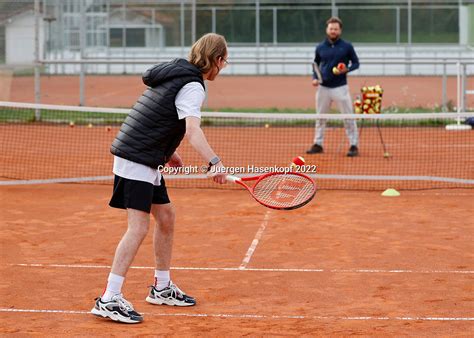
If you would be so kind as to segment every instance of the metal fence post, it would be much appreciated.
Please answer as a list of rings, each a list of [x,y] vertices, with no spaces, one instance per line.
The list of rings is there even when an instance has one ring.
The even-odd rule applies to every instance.
[[[278,32],[277,21],[277,8],[275,7],[273,7],[273,43],[275,45],[277,45],[278,40],[277,36]]]
[[[407,52],[407,59],[411,59],[412,36],[412,0],[407,0],[407,43],[408,47]],[[407,72],[407,76],[412,74],[412,68],[410,63],[408,63],[406,68]]]
[[[461,111],[461,96],[462,98],[461,91],[461,65],[459,60],[456,64],[456,73],[457,79],[456,77],[457,87],[457,103],[456,101],[457,108],[456,106],[457,113],[460,113]]]
[[[40,54],[39,34],[40,10],[40,5],[39,0],[35,0],[34,6],[35,22],[35,37],[34,35],[35,43],[34,67],[35,97],[35,103],[40,103],[41,96],[40,89],[40,67],[41,67],[39,58]],[[41,121],[41,113],[40,109],[35,109],[35,121]]]
[[[195,44],[194,43],[196,40],[196,0],[192,0],[192,9],[191,28],[191,40],[192,38],[191,44]]]
[[[86,14],[85,7],[85,0],[80,0],[80,10],[81,16],[80,23],[81,21],[80,28],[80,57],[81,61],[84,61],[85,37],[86,39],[85,33],[86,25],[85,12]],[[80,67],[80,90],[79,105],[84,107],[85,103],[84,95],[85,97],[85,64],[81,62]]]
[[[462,85],[461,83],[462,89],[462,93],[461,91],[462,99],[462,110],[464,113],[467,109],[466,108],[467,94],[466,96],[467,88],[467,76],[466,69],[467,65],[464,63],[462,63]]]
[[[212,12],[211,10],[212,16],[212,23],[211,21],[212,30],[211,28],[212,33],[216,33],[216,7],[212,7]]]
[[[448,110],[447,103],[447,64],[446,59],[443,59],[443,66],[442,85],[442,111],[446,112]]]
[[[185,48],[184,50],[185,44],[185,13],[184,0],[181,0],[180,7],[180,42],[181,52],[182,58],[185,54]]]
[[[255,7],[255,14],[256,20],[255,27],[256,49],[257,61],[260,61],[260,1],[256,0]],[[257,62],[257,75],[260,75],[260,64],[261,63]]]

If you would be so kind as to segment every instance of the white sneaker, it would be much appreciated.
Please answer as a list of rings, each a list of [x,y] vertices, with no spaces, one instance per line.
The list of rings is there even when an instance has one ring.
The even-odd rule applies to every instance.
[[[192,306],[196,304],[196,300],[192,297],[187,295],[174,284],[171,280],[169,286],[161,290],[157,290],[155,286],[150,286],[150,290],[149,294],[146,298],[146,301],[152,304],[160,305],[181,306]]]
[[[133,307],[132,304],[125,299],[122,294],[118,294],[113,296],[111,300],[107,302],[102,301],[101,297],[96,298],[95,306],[90,312],[95,315],[100,317],[109,318],[115,321],[132,324],[137,323],[144,321],[142,315],[136,312]]]

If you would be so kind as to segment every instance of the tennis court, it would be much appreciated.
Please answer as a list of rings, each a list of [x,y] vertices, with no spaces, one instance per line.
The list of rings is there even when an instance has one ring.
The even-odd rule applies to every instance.
[[[399,198],[384,198],[377,192],[321,191],[312,203],[299,211],[287,212],[269,211],[257,205],[243,191],[171,189],[170,193],[178,213],[172,274],[182,288],[198,298],[198,306],[186,309],[152,306],[144,301],[153,273],[152,245],[149,237],[141,248],[128,275],[124,291],[139,310],[145,312],[145,323],[129,327],[102,320],[88,314],[93,300],[102,290],[115,244],[123,234],[125,213],[107,207],[111,187],[102,185],[51,184],[1,187],[2,218],[2,273],[1,309],[2,333],[44,334],[47,329],[57,334],[84,335],[117,332],[124,334],[189,334],[236,335],[263,333],[276,335],[305,334],[379,334],[404,335],[422,331],[429,335],[461,335],[472,330],[472,291],[473,284],[472,229],[470,203],[472,192],[464,190],[448,190],[404,192]]]
[[[474,123],[474,0],[421,1],[263,0],[0,0],[0,336],[176,336],[180,337],[301,336],[474,336]],[[135,152],[134,163],[166,162],[186,128],[174,116],[185,102],[185,117],[200,116],[200,126],[212,149],[201,139],[199,144],[214,154],[204,157],[218,169],[220,158],[230,174],[245,180],[272,171],[268,185],[260,184],[261,199],[236,183],[216,184],[207,177],[208,168],[185,137],[177,150],[185,167],[165,167],[162,172],[177,215],[173,243],[169,242],[171,210],[165,208],[155,241],[159,250],[155,263],[152,225],[121,286],[124,272],[116,267],[131,253],[116,247],[127,229],[127,212],[108,206],[113,191],[113,157],[109,149],[133,105],[137,135],[122,130],[128,154]],[[150,305],[149,300],[188,306],[193,299],[180,300],[180,292],[169,282],[167,249],[172,246],[171,280],[198,303],[191,307]],[[122,201],[134,189],[133,203],[137,203],[151,188],[135,182],[113,196]],[[118,176],[143,182],[156,173],[129,167]],[[147,69],[178,58],[183,70],[172,67],[142,76]],[[129,218],[142,221],[127,243],[142,237],[144,222],[138,213]],[[95,314],[126,322],[144,322],[129,326],[90,314],[95,304]],[[185,119],[191,133],[200,130],[196,118]],[[192,49],[193,44],[209,31],[212,38]],[[280,170],[299,170],[298,175],[273,175]],[[152,91],[157,100],[135,102]],[[290,166],[295,160],[306,164],[298,169]],[[330,110],[323,102],[329,98],[333,101]],[[155,283],[155,294],[149,294],[149,286]],[[317,79],[313,61],[322,75]],[[130,301],[138,313],[133,313],[126,300]],[[178,155],[169,164],[180,164]],[[177,92],[185,93],[181,104]],[[296,210],[274,210],[282,206]],[[296,176],[305,183],[290,181]]]
[[[149,236],[139,252],[127,277],[124,293],[145,317],[144,323],[130,327],[99,319],[89,314],[94,298],[101,294],[115,247],[125,228],[125,213],[107,206],[111,191],[109,145],[116,133],[124,111],[3,103],[1,120],[2,170],[0,183],[2,264],[0,268],[3,279],[0,304],[2,333],[44,334],[46,330],[69,335],[98,335],[121,330],[124,334],[227,335],[261,334],[280,335],[328,334],[401,335],[423,332],[429,335],[461,335],[472,330],[473,257],[471,208],[474,159],[471,152],[474,136],[471,130],[446,130],[445,125],[459,121],[445,115],[359,117],[361,156],[355,159],[345,157],[344,128],[340,118],[334,117],[327,132],[328,148],[323,156],[306,156],[307,163],[317,165],[318,171],[314,176],[320,190],[313,201],[301,209],[285,212],[267,209],[255,203],[246,192],[229,185],[222,189],[199,175],[169,179],[170,193],[178,214],[171,274],[182,288],[197,298],[198,306],[187,309],[153,306],[144,301],[153,273],[152,243]],[[303,154],[314,130],[314,116],[278,116],[206,113],[202,128],[229,166],[256,165],[287,165],[293,156]],[[199,164],[186,142],[180,150],[186,163]],[[401,189],[401,197],[381,197],[384,188]],[[37,111],[42,114],[41,122],[32,122]]]

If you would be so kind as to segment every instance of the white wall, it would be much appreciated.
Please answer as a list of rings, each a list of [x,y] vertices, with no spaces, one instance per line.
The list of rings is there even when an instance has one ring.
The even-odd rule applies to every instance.
[[[408,46],[372,45],[354,45],[355,49],[361,61],[360,69],[355,71],[352,75],[373,76],[435,75],[443,75],[444,68],[440,61],[427,64],[419,65],[391,64],[381,64],[382,61],[397,58],[401,59],[410,57],[441,60],[445,58],[460,58],[474,60],[474,51],[463,46],[453,45],[433,45],[406,47]],[[314,57],[314,46],[274,47],[267,47],[263,46],[258,53],[256,47],[229,47],[229,67],[224,68],[222,74],[231,75],[311,75],[311,63]],[[158,57],[161,60],[170,60],[177,57],[186,57],[190,47],[183,48],[177,47],[169,47],[164,49],[140,48],[127,48],[125,57],[137,59],[150,59],[150,64],[115,64],[111,65],[101,64],[91,64],[86,66],[86,72],[91,73],[103,74],[107,73],[114,74],[140,74],[152,65]],[[111,49],[108,55],[103,51],[88,50],[87,54],[88,58],[104,59],[108,57],[119,60],[124,58],[123,48]],[[69,64],[60,67],[50,66],[45,72],[64,74],[79,74],[80,65]],[[278,64],[264,63],[258,66],[252,61],[258,57],[263,61],[267,58],[279,59]],[[451,64],[446,67],[447,75],[457,75],[457,69],[455,64]],[[79,59],[79,54],[75,52],[64,53],[64,59],[75,60]],[[466,69],[468,75],[474,74],[474,64],[469,64]],[[248,58],[250,64],[239,64],[233,61]],[[368,61],[372,57],[372,64]]]
[[[34,61],[34,39],[35,35],[34,18],[34,12],[31,10],[8,19],[5,29],[6,43],[6,65],[19,65],[32,64]],[[43,20],[40,18],[40,58],[43,51],[43,35],[44,29]]]

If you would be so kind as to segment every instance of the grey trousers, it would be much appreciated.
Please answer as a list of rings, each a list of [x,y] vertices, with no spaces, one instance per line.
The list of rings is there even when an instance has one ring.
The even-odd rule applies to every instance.
[[[344,114],[352,114],[353,110],[352,101],[348,85],[335,88],[328,88],[320,85],[316,94],[316,112],[319,114],[326,114],[330,112],[331,102],[335,102],[339,111]],[[355,120],[344,120],[345,129],[350,145],[358,145],[358,132],[356,122]],[[323,144],[326,125],[326,120],[322,119],[317,119],[316,123],[314,143],[322,146]]]

